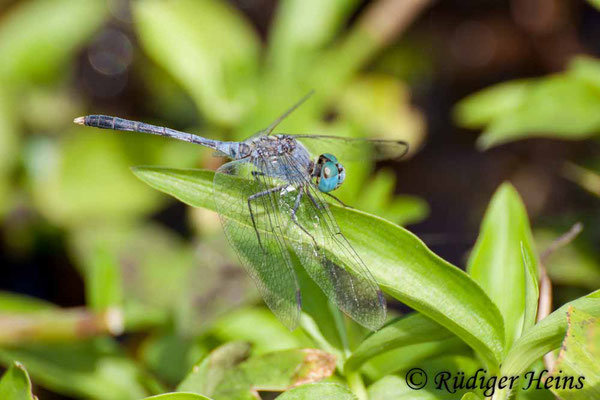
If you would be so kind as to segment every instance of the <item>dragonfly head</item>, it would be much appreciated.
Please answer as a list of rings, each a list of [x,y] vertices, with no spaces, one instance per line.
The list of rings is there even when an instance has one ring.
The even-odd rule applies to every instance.
[[[329,192],[336,189],[344,182],[345,176],[345,171],[342,165],[338,161],[336,157],[330,154],[326,153],[319,156],[317,163],[316,174],[316,183],[320,192]]]

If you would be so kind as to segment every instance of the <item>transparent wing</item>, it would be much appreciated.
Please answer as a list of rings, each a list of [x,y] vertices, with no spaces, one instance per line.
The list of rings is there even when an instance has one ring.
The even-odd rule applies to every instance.
[[[282,197],[280,207],[291,216],[292,223],[287,224],[286,236],[290,238],[290,242],[307,272],[333,302],[346,314],[362,325],[372,330],[378,330],[385,321],[386,315],[385,299],[379,287],[364,263],[340,230],[322,194],[312,182],[299,163],[289,155],[283,155],[281,160],[289,172],[287,179],[294,187],[302,189],[294,193],[294,202],[291,197]]]
[[[329,153],[335,155],[341,162],[348,161],[360,161],[365,159],[382,160],[395,160],[399,159],[407,153],[409,147],[406,142],[400,141],[378,139],[352,138],[332,136],[316,135],[290,135],[299,141],[314,155],[319,155],[325,153]]]
[[[287,328],[293,329],[297,326],[300,313],[300,292],[288,249],[282,231],[282,223],[278,205],[277,195],[280,190],[270,178],[262,175],[260,170],[250,163],[241,160],[227,163],[217,170],[214,179],[214,199],[226,236],[249,274],[253,279],[266,303]]]

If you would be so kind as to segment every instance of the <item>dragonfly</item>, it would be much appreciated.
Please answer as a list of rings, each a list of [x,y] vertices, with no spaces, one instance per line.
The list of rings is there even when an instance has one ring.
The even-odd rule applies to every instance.
[[[219,141],[168,128],[106,115],[91,115],[75,118],[74,123],[98,128],[154,134],[204,146],[214,150],[216,155],[231,159],[216,170],[213,181],[213,196],[225,235],[268,306],[285,326],[292,330],[298,326],[302,302],[297,273],[298,262],[332,302],[349,317],[370,330],[378,330],[386,320],[386,302],[382,292],[366,265],[341,230],[333,215],[328,199],[347,206],[331,193],[345,182],[346,174],[342,161],[353,161],[399,159],[408,151],[408,145],[402,141],[301,134],[274,134],[276,127],[312,94],[308,94],[285,112],[266,128],[243,141]]]

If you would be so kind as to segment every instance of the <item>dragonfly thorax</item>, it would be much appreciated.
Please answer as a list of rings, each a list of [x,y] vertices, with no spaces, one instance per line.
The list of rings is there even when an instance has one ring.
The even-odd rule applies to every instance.
[[[284,135],[273,135],[271,136],[262,136],[256,139],[254,143],[254,151],[256,152],[256,156],[264,158],[278,157],[283,154],[291,154],[297,146],[297,142],[291,137]]]

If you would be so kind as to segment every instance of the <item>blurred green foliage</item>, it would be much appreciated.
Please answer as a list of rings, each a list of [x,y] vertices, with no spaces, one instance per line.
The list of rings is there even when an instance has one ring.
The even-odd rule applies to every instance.
[[[478,141],[478,146],[483,149],[511,141],[531,137],[546,137],[573,140],[588,138],[600,132],[600,115],[596,112],[600,104],[600,61],[589,57],[579,57],[574,59],[564,73],[542,78],[513,81],[496,85],[470,96],[458,103],[455,109],[455,118],[460,125],[471,128],[485,128]]]

